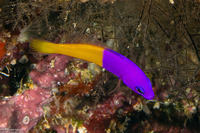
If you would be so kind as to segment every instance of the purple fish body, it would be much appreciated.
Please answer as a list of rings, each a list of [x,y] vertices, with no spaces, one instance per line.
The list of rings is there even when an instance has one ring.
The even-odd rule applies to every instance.
[[[151,83],[149,79],[141,69],[133,62],[124,56],[110,49],[104,49],[103,54],[103,68],[105,68],[105,69],[119,77],[127,86],[137,93],[141,95],[145,98],[149,100],[153,99],[154,97],[154,92],[153,92]]]

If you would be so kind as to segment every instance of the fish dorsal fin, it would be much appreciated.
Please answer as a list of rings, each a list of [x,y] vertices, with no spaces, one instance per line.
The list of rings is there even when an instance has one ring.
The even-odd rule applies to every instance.
[[[111,49],[105,49],[113,53],[118,56],[122,59],[129,62],[134,63],[132,61],[123,55]]]
[[[106,49],[109,48],[106,44],[98,40],[91,35],[87,33],[83,33],[85,34],[77,35],[74,37],[72,38],[74,39],[69,42],[72,44],[88,44],[96,46],[102,47]]]
[[[138,67],[139,68],[135,63],[123,55],[111,49],[105,49],[111,52],[119,57],[126,62],[133,65],[134,66]]]

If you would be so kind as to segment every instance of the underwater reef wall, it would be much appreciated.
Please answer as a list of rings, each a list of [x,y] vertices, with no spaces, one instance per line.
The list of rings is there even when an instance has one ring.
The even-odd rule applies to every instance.
[[[22,133],[26,132],[75,133],[149,133],[153,132],[166,133],[198,133],[200,129],[200,34],[200,0],[194,0],[190,1],[172,0],[50,0],[26,0],[22,1],[2,0],[0,2],[0,117],[0,133],[6,133],[17,132]],[[155,96],[153,100],[146,100],[122,83],[121,84],[117,77],[103,68],[93,63],[67,56],[58,54],[45,54],[39,53],[30,48],[29,44],[31,40],[36,38],[56,43],[81,43],[94,45],[112,49],[125,56],[138,65],[145,73],[151,81]]]

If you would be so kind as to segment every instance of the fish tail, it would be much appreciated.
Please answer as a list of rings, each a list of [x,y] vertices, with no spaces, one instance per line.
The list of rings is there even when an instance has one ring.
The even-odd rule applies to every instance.
[[[34,51],[36,51],[42,53],[54,53],[56,44],[50,42],[37,39],[32,39],[30,42],[30,48]]]

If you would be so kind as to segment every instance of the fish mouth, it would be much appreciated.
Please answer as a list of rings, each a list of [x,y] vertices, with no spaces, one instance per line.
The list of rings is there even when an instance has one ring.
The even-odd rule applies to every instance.
[[[150,100],[154,99],[154,95],[150,95],[152,96],[144,97],[145,99]]]

